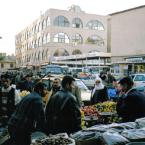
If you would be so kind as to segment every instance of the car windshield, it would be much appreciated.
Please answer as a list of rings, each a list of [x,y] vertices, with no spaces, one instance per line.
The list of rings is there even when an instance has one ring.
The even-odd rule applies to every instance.
[[[63,72],[62,68],[60,67],[47,67],[46,69],[46,73],[58,74],[62,74]]]
[[[80,80],[76,80],[75,83],[80,89],[84,90],[88,90],[87,86]]]

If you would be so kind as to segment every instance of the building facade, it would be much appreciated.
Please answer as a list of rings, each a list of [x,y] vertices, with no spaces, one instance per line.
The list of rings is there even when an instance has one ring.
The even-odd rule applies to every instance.
[[[15,56],[11,55],[13,56],[7,56],[6,53],[0,53],[0,74],[3,72],[5,72],[16,69],[16,61]]]
[[[117,73],[124,73],[129,74],[127,73],[141,72],[145,72],[145,32],[144,28],[145,20],[144,16],[145,14],[145,6],[141,6],[123,11],[110,14],[111,18],[112,19],[108,22],[112,24],[111,25],[109,29],[111,30],[110,32],[110,36],[111,40],[110,41],[111,47],[110,45],[112,57],[112,62],[114,67],[114,71]]]
[[[35,66],[39,66],[43,64],[48,64],[52,61],[55,56],[66,56],[80,54],[87,53],[95,51],[102,52],[108,52],[107,35],[107,20],[109,16],[103,16],[92,14],[88,14],[82,11],[79,6],[72,5],[68,11],[64,10],[50,9],[43,14],[36,20],[30,25],[23,30],[18,34],[17,34],[15,38],[16,52],[16,63],[18,67],[31,65]]]

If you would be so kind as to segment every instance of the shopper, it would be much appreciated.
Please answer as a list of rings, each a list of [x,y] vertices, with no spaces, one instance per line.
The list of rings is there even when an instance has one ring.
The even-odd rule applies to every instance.
[[[101,78],[97,77],[99,78],[96,78],[95,85],[92,91],[91,98],[91,104],[94,104],[102,102],[109,100],[108,96],[107,89],[103,84]]]
[[[45,84],[41,83],[37,83],[34,88],[34,91],[27,96],[22,99],[17,108],[10,119],[8,123],[8,128],[10,136],[11,144],[12,145],[30,145],[31,141],[31,136],[32,131],[37,130],[44,131],[45,129],[45,116],[43,108],[42,97],[44,97],[47,90],[47,88]]]
[[[50,91],[48,93],[44,99],[44,102],[46,105],[49,101],[51,96],[55,95],[54,94],[60,90],[61,86],[61,80],[59,78],[55,78],[52,83],[52,87]]]
[[[117,107],[116,109],[119,116],[122,117],[123,122],[136,121],[134,120],[141,117],[145,117],[145,94],[140,92],[133,88],[134,83],[133,83],[132,79],[128,77],[125,77],[119,81],[120,86],[121,90],[120,94],[121,93],[122,94],[119,98],[118,102],[117,103]]]
[[[75,96],[71,93],[74,83],[74,78],[70,76],[64,76],[63,80],[62,81],[62,89],[55,94],[55,95],[51,97],[46,107],[46,116],[47,130],[47,134],[52,133],[50,134],[55,134],[65,132],[69,134],[79,130],[81,129],[81,116],[78,104],[77,103]]]
[[[0,116],[2,117],[9,118],[11,116],[15,109],[17,104],[19,103],[21,99],[17,90],[11,86],[11,76],[7,75],[3,75],[2,78],[2,86],[0,92]]]

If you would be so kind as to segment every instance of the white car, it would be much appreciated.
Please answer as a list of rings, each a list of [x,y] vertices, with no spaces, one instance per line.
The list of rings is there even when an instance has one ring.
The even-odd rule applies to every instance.
[[[139,73],[141,74],[132,74],[129,76],[133,79],[134,85],[134,87],[145,87],[145,74]]]
[[[83,81],[79,79],[75,79],[75,82],[77,86],[81,89],[81,97],[82,101],[89,101],[91,98],[91,92],[88,88],[84,83]]]

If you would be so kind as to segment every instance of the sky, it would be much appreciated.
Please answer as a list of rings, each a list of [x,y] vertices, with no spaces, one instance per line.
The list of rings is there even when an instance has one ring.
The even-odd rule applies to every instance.
[[[116,12],[120,11],[139,6],[144,5],[145,5],[145,0],[1,0],[0,5],[0,38],[3,37],[0,40],[0,53],[7,53],[7,55],[15,54],[15,35],[19,33],[29,25],[36,19],[40,16],[40,13],[43,13],[50,8],[52,8],[66,10],[72,5],[79,5],[83,11],[87,13],[101,15],[105,15]]]

